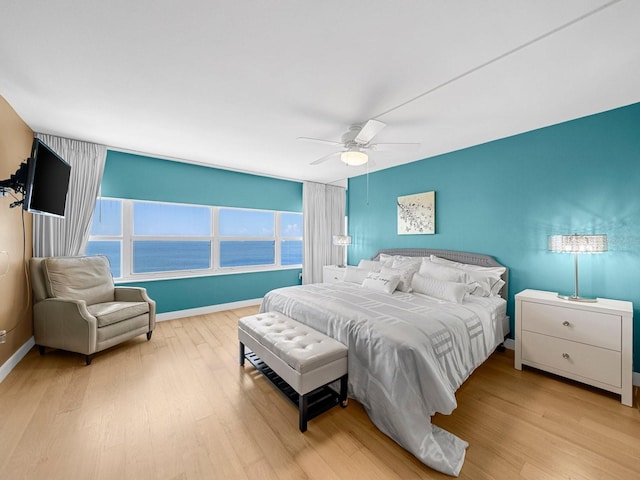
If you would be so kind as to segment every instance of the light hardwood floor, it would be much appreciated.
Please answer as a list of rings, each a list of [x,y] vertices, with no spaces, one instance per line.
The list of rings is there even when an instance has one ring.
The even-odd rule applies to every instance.
[[[253,307],[159,323],[150,342],[143,336],[95,356],[92,366],[85,366],[83,356],[54,350],[41,357],[34,348],[0,385],[0,479],[34,479],[433,479],[450,478],[426,467],[375,428],[360,405],[352,400],[346,409],[335,408],[311,421],[305,435],[298,431],[297,410],[248,365],[243,369],[237,364],[237,318],[257,312]],[[494,353],[458,391],[458,409],[450,416],[437,415],[432,422],[470,442],[460,478],[471,480],[494,479],[640,479],[640,410],[622,406],[617,396],[566,381],[527,368],[521,372],[513,369],[513,353]]]

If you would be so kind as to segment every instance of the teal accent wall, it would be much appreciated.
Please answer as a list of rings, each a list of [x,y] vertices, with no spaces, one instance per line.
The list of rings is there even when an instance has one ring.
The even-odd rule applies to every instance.
[[[101,191],[102,195],[108,197],[220,206],[302,212],[302,183],[208,167],[109,150],[107,156]]]
[[[129,283],[125,286],[137,286],[146,288],[149,296],[156,301],[158,313],[170,312],[261,298],[270,290],[277,288],[300,284],[299,275],[302,269],[291,269],[289,270],[266,271],[251,273],[228,274],[224,275]]]
[[[488,254],[510,268],[509,311],[513,330],[514,294],[526,288],[554,291],[572,294],[574,286],[574,264],[572,255],[547,252],[547,236],[552,234],[603,233],[608,234],[609,252],[597,255],[582,255],[579,259],[580,294],[632,301],[634,305],[634,371],[640,370],[640,103],[370,174],[368,196],[365,175],[349,180],[348,195],[349,232],[354,241],[348,252],[349,263],[356,264],[362,258],[368,258],[381,248],[404,247],[442,248]],[[436,191],[436,235],[397,235],[397,196]]]
[[[302,183],[195,165],[116,151],[108,151],[101,189],[101,196],[131,199],[285,211],[302,212]],[[157,312],[162,313],[190,309],[260,298],[271,289],[299,284],[300,269],[282,270],[139,282],[126,284],[145,287],[150,295],[157,303]]]

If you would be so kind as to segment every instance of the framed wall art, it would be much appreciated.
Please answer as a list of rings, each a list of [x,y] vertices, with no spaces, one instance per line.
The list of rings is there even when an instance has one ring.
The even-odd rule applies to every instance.
[[[397,233],[400,235],[415,234],[435,234],[435,191],[397,197]]]

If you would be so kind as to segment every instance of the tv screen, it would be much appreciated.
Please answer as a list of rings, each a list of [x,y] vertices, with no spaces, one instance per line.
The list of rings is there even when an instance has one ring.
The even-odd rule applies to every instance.
[[[28,161],[28,171],[23,208],[28,212],[64,217],[71,166],[38,138],[34,139],[31,157]]]

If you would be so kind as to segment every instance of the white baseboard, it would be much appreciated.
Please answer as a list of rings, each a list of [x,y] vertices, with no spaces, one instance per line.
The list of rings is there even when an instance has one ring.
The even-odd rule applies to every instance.
[[[183,310],[161,313],[156,315],[156,322],[172,320],[189,316],[193,316],[219,312],[232,309],[260,305],[262,301],[262,297],[257,299],[253,299],[209,306]]]
[[[34,337],[30,337],[29,340],[18,349],[5,363],[0,366],[0,384],[7,376],[30,350],[35,344]]]

